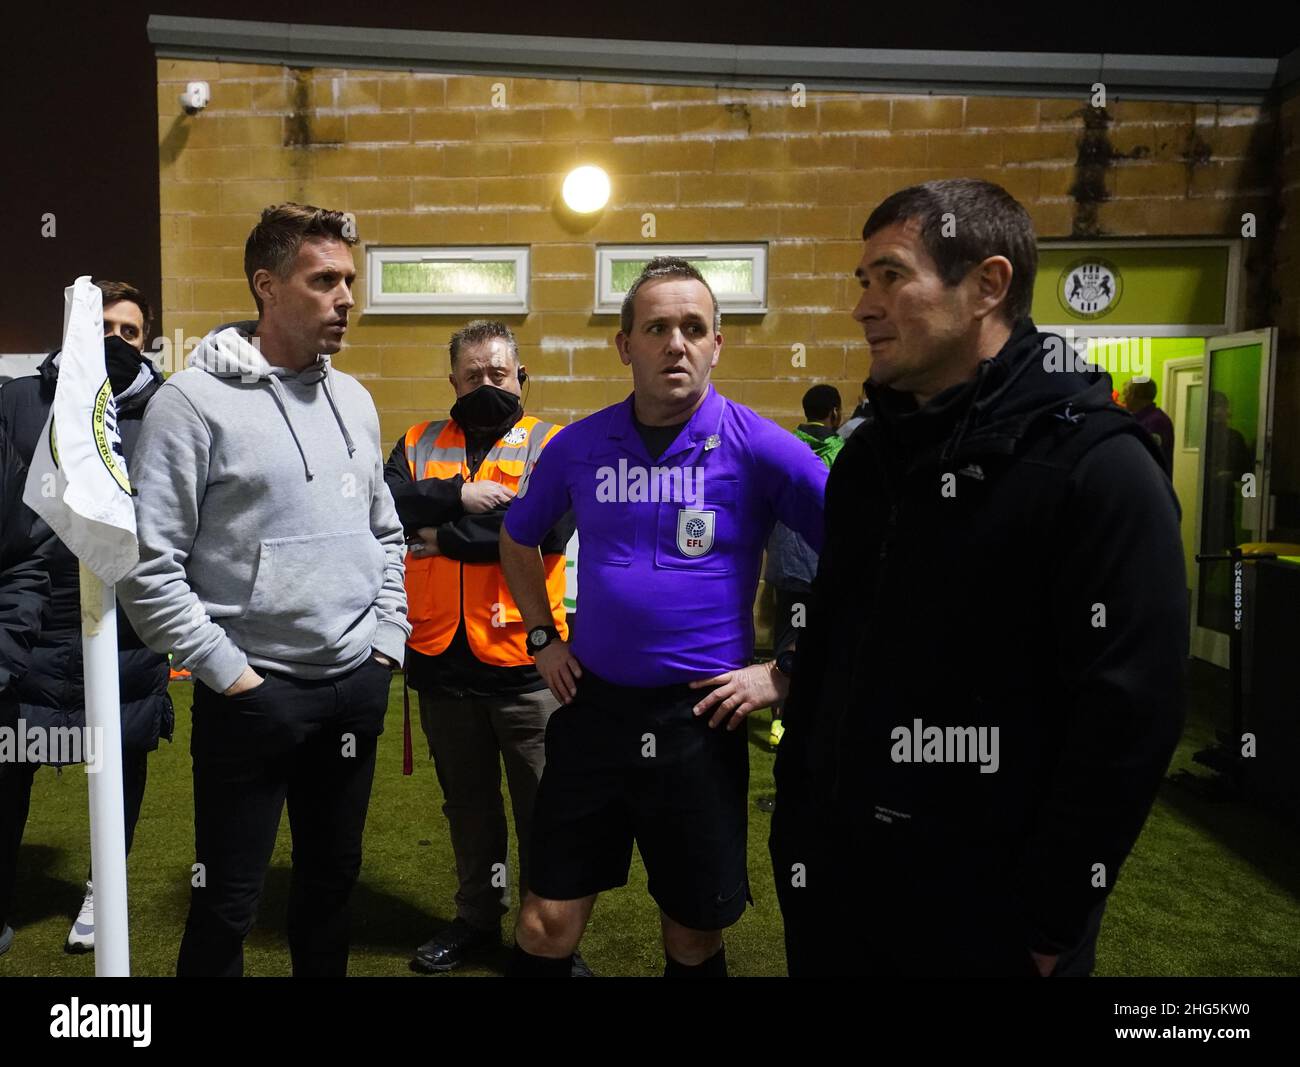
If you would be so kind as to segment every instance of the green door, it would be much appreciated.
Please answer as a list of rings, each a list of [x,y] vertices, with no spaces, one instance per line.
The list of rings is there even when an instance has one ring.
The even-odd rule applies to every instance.
[[[1223,554],[1233,545],[1266,540],[1269,520],[1268,454],[1271,434],[1275,328],[1209,338],[1207,344],[1197,541],[1200,554]],[[1198,563],[1194,589],[1193,654],[1223,667],[1228,667],[1228,633],[1236,623],[1231,564],[1224,562]]]

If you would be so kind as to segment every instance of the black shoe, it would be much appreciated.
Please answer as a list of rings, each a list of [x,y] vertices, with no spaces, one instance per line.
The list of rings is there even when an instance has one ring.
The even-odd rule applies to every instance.
[[[410,965],[413,970],[425,973],[433,973],[449,971],[461,965],[471,953],[483,948],[499,946],[501,942],[501,932],[499,927],[487,930],[474,927],[462,919],[456,918],[450,925],[442,930],[432,939],[419,947]]]
[[[572,958],[570,977],[594,977],[595,975],[589,966],[583,959],[580,954],[575,951]]]

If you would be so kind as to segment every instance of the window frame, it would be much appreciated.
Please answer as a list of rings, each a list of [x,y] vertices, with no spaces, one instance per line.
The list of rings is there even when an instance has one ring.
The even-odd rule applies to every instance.
[[[711,259],[750,259],[753,265],[754,285],[749,294],[716,294],[719,309],[723,314],[740,315],[767,314],[768,254],[768,242],[732,243],[723,244],[597,244],[596,249],[594,315],[616,315],[620,313],[625,293],[613,291],[612,272],[614,263],[632,260],[642,261],[664,255],[678,256],[688,260]]]
[[[370,246],[366,248],[367,269],[365,314],[386,315],[454,315],[459,316],[520,315],[529,313],[531,246]],[[384,264],[391,262],[514,262],[516,285],[514,294],[450,294],[384,293],[381,288]]]

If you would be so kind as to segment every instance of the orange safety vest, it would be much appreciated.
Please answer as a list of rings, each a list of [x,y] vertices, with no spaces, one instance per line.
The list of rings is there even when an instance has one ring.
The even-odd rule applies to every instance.
[[[405,581],[412,632],[407,646],[431,657],[447,650],[463,616],[469,645],[477,659],[489,665],[511,667],[534,663],[526,647],[526,632],[520,611],[507,586],[499,563],[463,563],[441,556],[415,560],[407,556]],[[525,485],[538,456],[560,427],[526,415],[489,450],[471,480],[496,481],[519,493]],[[410,428],[405,437],[406,456],[412,479],[471,477],[466,462],[466,443],[462,428],[452,420],[421,423]],[[565,554],[543,555],[547,587],[554,624],[563,639],[568,637],[565,608]]]

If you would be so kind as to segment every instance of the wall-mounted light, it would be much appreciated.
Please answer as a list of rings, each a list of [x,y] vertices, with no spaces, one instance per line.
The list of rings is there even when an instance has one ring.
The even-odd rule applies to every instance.
[[[598,211],[605,206],[609,199],[611,189],[609,177],[601,167],[586,165],[575,169],[568,174],[563,183],[562,196],[565,203],[572,211],[581,214],[588,214]]]
[[[198,81],[187,83],[186,89],[179,95],[180,103],[187,114],[193,115],[204,109],[210,101],[210,89],[207,82]]]

